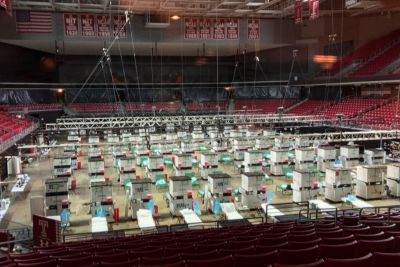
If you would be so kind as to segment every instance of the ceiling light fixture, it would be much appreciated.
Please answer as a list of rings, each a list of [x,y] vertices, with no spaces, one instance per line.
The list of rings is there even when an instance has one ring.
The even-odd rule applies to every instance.
[[[253,7],[257,6],[261,6],[267,3],[266,2],[265,0],[254,0],[245,4],[247,5],[245,6],[253,6]]]
[[[172,17],[171,15],[171,19],[176,21],[177,20],[181,19],[179,18],[181,17],[177,15],[173,15]]]

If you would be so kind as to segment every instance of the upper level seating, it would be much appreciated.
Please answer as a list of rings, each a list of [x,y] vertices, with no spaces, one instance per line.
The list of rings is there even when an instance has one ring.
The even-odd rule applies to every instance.
[[[342,114],[347,118],[353,117],[360,113],[361,112],[367,109],[382,103],[383,99],[347,99],[343,101],[333,105],[321,111],[321,115],[324,115],[330,118],[335,118],[336,114]]]
[[[216,111],[218,108],[219,106],[220,110],[226,110],[227,108],[227,102],[225,101],[219,101],[221,102],[213,101],[209,101],[207,102],[192,102],[186,103],[187,110],[190,111],[200,111],[204,110],[209,111]]]
[[[156,111],[156,112],[161,111],[172,112],[176,112],[180,110],[180,107],[178,102],[174,101],[167,101],[163,102],[129,102],[125,103],[125,105],[126,111],[131,112],[138,112],[142,111],[147,112]]]
[[[290,222],[271,224],[245,225],[215,229],[191,230],[186,231],[144,235],[112,239],[69,242],[45,248],[36,247],[33,252],[26,254],[10,254],[0,259],[0,266],[23,266],[27,267],[40,266],[77,267],[86,266],[183,266],[224,266],[228,267],[267,266],[341,266],[388,267],[397,266],[400,258],[400,234],[395,234],[385,228],[400,229],[398,224],[388,225],[376,225],[376,218],[385,216],[365,217],[362,225],[358,220],[357,215],[347,215],[337,222],[331,221],[325,221],[314,223],[297,224]],[[364,229],[364,235],[357,234],[359,229]],[[374,219],[373,224],[368,223],[369,218]],[[362,261],[362,265],[356,264]]]
[[[34,103],[30,104],[20,104],[10,105],[11,104],[4,105],[0,105],[0,110],[3,110],[11,112],[22,112],[26,110],[29,111],[33,111],[52,110],[58,110],[62,109],[62,104],[58,103]]]
[[[8,113],[0,112],[0,142],[3,142],[9,139],[15,135],[19,134],[33,125],[33,122],[29,120],[17,117]]]
[[[287,99],[277,100],[279,99],[252,100],[236,99],[235,102],[235,111],[245,110],[249,111],[253,111],[257,113],[276,113],[278,108],[283,106],[285,108],[289,107],[295,103],[295,99]]]
[[[351,72],[350,76],[355,77],[362,76],[366,76],[375,74],[380,70],[394,61],[400,58],[400,43],[398,43],[380,55],[378,56],[373,60],[367,63],[352,73]]]
[[[79,113],[103,113],[116,112],[118,111],[118,107],[116,103],[74,103],[67,106],[73,111]]]
[[[313,113],[318,109],[321,109],[326,106],[333,104],[333,102],[332,101],[316,100],[308,100],[303,103],[291,109],[287,112],[288,114],[303,115],[309,115]]]
[[[334,66],[330,71],[331,75],[337,73],[340,69],[340,67],[344,68],[350,65],[351,63],[356,62],[365,61],[377,54],[384,48],[392,44],[394,40],[398,39],[400,36],[400,30],[397,30],[379,38],[373,40],[361,46],[355,50],[351,53],[343,57],[341,61],[334,65]]]
[[[384,105],[379,108],[370,111],[364,114],[362,118],[358,122],[359,124],[368,125],[374,126],[375,128],[382,129],[387,129],[393,126],[400,126],[400,101],[395,101],[385,105]]]

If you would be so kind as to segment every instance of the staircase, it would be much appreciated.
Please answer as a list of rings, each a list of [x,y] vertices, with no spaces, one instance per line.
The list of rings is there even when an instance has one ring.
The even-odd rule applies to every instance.
[[[285,113],[287,113],[294,108],[303,104],[308,101],[308,98],[301,100],[298,102],[290,106],[286,109],[285,108]]]
[[[377,74],[382,75],[386,75],[391,74],[395,72],[396,72],[396,70],[400,68],[400,58],[397,58],[396,60],[385,67],[379,71],[378,70]]]

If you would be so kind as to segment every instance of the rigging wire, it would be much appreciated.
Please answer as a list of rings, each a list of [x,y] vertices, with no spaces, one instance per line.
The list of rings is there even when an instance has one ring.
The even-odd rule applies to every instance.
[[[122,69],[124,80],[125,90],[127,94],[127,98],[129,99],[129,92],[128,92],[129,90],[127,85],[127,81],[125,69],[124,64],[125,66],[122,54],[120,45],[120,41],[118,39],[118,48],[120,56],[121,63]],[[121,102],[121,99],[120,100]],[[125,111],[126,113],[126,110]]]
[[[216,37],[215,41],[216,53],[216,88],[217,86],[216,90],[217,106],[218,106],[217,111],[217,115],[221,114],[220,113],[219,93],[219,47],[218,40]],[[218,21],[218,15],[216,15],[216,21]]]
[[[71,102],[72,103],[74,103],[83,89],[87,86],[90,81],[92,77],[100,66],[103,70],[103,68],[102,64],[104,63],[105,55],[104,50],[108,52],[114,45],[117,39],[116,37],[115,37],[107,48],[103,48],[103,52],[100,57],[96,64],[88,76]],[[130,21],[128,16],[126,20],[126,21],[119,31],[118,30],[117,36],[119,36],[122,31],[123,30],[124,30],[129,21]]]
[[[138,96],[139,95],[140,108],[142,113],[144,112],[143,107],[142,97],[141,92],[141,88],[140,83],[138,70],[137,66],[137,62],[135,48],[133,33],[132,23],[129,23],[130,32],[130,36],[131,46],[133,56],[134,66],[136,78],[137,86],[139,92]]]

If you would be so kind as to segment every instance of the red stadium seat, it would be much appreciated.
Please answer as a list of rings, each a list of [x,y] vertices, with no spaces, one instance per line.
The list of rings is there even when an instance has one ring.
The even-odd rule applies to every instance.
[[[321,244],[331,244],[333,245],[338,244],[343,244],[351,242],[355,240],[355,239],[354,235],[348,235],[346,236],[340,237],[336,237],[322,238]]]
[[[386,253],[377,252],[373,253],[373,263],[372,267],[398,267],[400,262],[400,253]]]
[[[214,259],[219,257],[219,252],[218,254],[217,250],[212,250],[214,251],[211,251],[203,253],[183,253],[181,254],[181,258],[185,260],[197,260],[210,259]]]
[[[320,254],[321,258],[333,258],[340,259],[353,258],[357,256],[357,252],[358,246],[357,241],[351,241],[353,242],[342,244],[331,245],[325,244],[321,244],[320,247]]]
[[[392,237],[388,237],[390,238],[379,240],[358,240],[359,245],[358,252],[358,256],[362,256],[371,252],[384,252],[386,253],[393,252],[394,245],[396,240]]]
[[[244,255],[239,254],[234,256],[235,266],[238,267],[245,267],[250,266],[265,267],[278,261],[278,253],[276,250],[267,253],[251,255],[243,254]]]
[[[318,246],[302,249],[280,249],[279,252],[279,263],[284,264],[300,264],[311,263],[317,260],[318,256]]]
[[[158,257],[150,257],[152,258],[147,257],[143,257],[140,261],[140,265],[145,266],[150,266],[166,264],[170,264],[175,263],[180,261],[180,259],[179,255],[172,255],[174,256]]]
[[[267,245],[269,246],[263,245],[258,245],[255,247],[255,251],[258,253],[270,252],[271,251],[283,249],[287,249],[289,246],[288,242],[284,242],[284,243],[272,245]]]
[[[371,234],[356,234],[355,236],[357,240],[377,240],[384,239],[385,237],[385,233],[382,231],[377,233]]]
[[[130,258],[129,254],[126,252],[117,252],[113,253],[96,255],[93,259],[97,262],[116,262],[114,263],[120,262],[124,262],[129,260]]]
[[[333,259],[329,258],[325,259],[325,267],[372,267],[372,261],[373,257],[371,253],[368,254],[362,257],[349,259]]]
[[[106,267],[127,267],[138,266],[139,264],[139,260],[127,260],[129,261],[119,262],[102,262],[97,266]]]
[[[220,255],[224,256],[240,254],[244,254],[251,255],[255,253],[255,248],[252,246],[248,247],[246,247],[234,249],[221,249],[218,251]]]
[[[58,266],[61,267],[75,267],[80,265],[83,266],[93,264],[93,257],[91,256],[81,256],[83,257],[67,258],[58,258]]]
[[[272,266],[277,267],[324,267],[325,265],[325,263],[323,259],[321,259],[317,261],[312,263],[304,264],[292,264],[288,265],[284,264],[276,264]]]
[[[187,261],[187,265],[193,267],[205,267],[203,266],[212,267],[232,267],[234,263],[233,258],[230,256],[226,256],[226,257],[214,259],[204,260],[189,260]]]
[[[57,266],[57,261],[55,260],[49,260],[40,262],[32,263],[22,263],[18,264],[18,267],[53,267]]]
[[[308,248],[313,246],[318,245],[320,244],[322,240],[321,238],[317,238],[317,239],[307,241],[301,242],[303,241],[290,241],[289,244],[289,249],[297,249]]]

